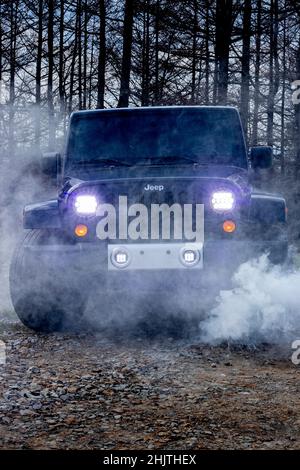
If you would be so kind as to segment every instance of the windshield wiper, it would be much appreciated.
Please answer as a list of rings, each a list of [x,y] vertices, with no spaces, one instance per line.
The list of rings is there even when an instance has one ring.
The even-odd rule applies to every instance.
[[[169,156],[149,157],[144,159],[137,163],[138,166],[142,161],[142,166],[144,166],[148,164],[151,165],[152,163],[157,164],[164,164],[162,163],[167,162],[169,163],[174,162],[174,164],[185,162],[191,163],[195,165],[200,165],[198,161],[191,159],[193,158],[179,155],[181,156]]]
[[[128,163],[116,159],[108,158],[100,158],[96,159],[82,160],[75,163],[78,165],[83,165],[81,166],[88,165],[97,165],[102,166],[100,165],[117,166],[124,166],[128,167],[132,166]]]

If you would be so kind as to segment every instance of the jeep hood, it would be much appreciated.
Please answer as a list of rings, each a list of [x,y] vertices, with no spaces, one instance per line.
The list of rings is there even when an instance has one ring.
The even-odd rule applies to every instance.
[[[231,166],[212,165],[194,166],[188,165],[184,166],[170,165],[151,165],[153,166],[114,167],[75,169],[64,175],[64,182],[69,187],[82,183],[106,181],[108,180],[116,182],[127,180],[148,180],[159,183],[159,179],[171,179],[173,180],[185,178],[189,179],[208,178],[221,178],[237,180],[244,185],[248,185],[248,171],[244,169]]]
[[[88,188],[92,188],[111,195],[109,199],[114,195],[121,194],[131,194],[137,201],[148,185],[163,186],[166,196],[172,194],[171,200],[179,201],[176,195],[181,197],[184,193],[189,196],[183,197],[186,201],[191,200],[198,196],[202,193],[201,199],[203,198],[203,194],[208,191],[210,192],[218,188],[231,188],[237,192],[243,198],[250,195],[250,188],[247,171],[236,167],[214,166],[211,165],[207,166],[173,166],[129,167],[118,167],[98,169],[92,169],[83,173],[82,168],[79,174],[65,176],[64,183],[61,194],[61,198],[78,190],[84,191]]]

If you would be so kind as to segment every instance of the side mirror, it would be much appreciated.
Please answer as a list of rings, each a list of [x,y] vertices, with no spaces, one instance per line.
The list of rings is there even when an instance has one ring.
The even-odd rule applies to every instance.
[[[50,153],[44,153],[42,156],[41,166],[41,170],[44,175],[49,177],[54,180],[56,180],[59,175],[61,171],[61,157],[60,153],[52,152]]]
[[[254,170],[261,169],[268,169],[272,168],[273,160],[273,151],[272,147],[268,146],[259,146],[257,147],[252,147],[250,150],[250,158],[252,167]]]

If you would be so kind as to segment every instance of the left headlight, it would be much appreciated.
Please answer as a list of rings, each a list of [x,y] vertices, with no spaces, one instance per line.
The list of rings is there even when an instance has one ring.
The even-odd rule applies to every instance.
[[[235,197],[233,193],[229,191],[219,191],[212,194],[211,203],[214,210],[227,211],[231,210],[234,208],[235,202]]]
[[[91,195],[77,195],[75,199],[75,204],[74,202],[75,209],[78,214],[84,214],[88,215],[91,214],[95,214],[97,209],[98,203],[98,202],[95,196]]]

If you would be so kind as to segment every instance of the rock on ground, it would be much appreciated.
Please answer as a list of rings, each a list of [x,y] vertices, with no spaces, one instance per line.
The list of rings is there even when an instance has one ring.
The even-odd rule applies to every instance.
[[[300,394],[299,369],[290,362],[290,353],[275,350],[266,345],[259,348],[227,347],[210,347],[191,340],[182,340],[163,337],[150,338],[117,334],[45,335],[33,333],[19,325],[6,323],[1,325],[0,338],[7,345],[7,364],[0,366],[0,449],[123,449],[295,449],[300,447]]]

